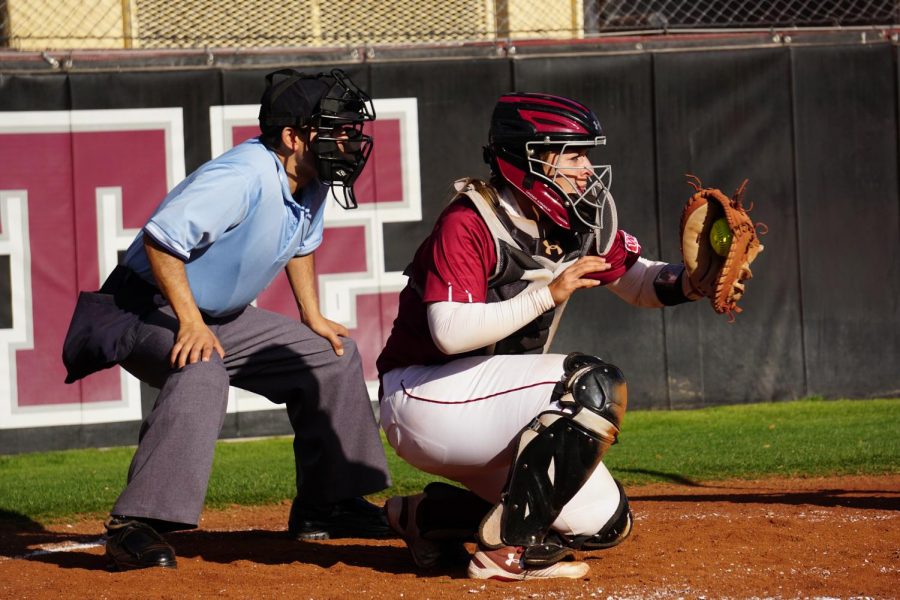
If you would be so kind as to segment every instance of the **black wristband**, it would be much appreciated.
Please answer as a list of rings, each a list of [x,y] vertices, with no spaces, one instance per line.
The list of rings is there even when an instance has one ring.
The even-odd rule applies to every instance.
[[[671,306],[691,301],[684,293],[683,288],[683,280],[685,269],[683,265],[671,264],[666,264],[659,272],[655,278],[653,283],[656,295],[660,301],[667,306]]]

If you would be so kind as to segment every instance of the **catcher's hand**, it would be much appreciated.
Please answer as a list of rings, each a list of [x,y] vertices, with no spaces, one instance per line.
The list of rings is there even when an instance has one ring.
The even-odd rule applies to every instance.
[[[688,182],[696,190],[684,207],[681,220],[681,251],[690,282],[697,293],[708,298],[717,313],[726,313],[732,318],[742,310],[737,304],[744,294],[746,281],[753,277],[749,266],[763,249],[756,228],[763,224],[754,224],[742,204],[747,179],[743,182],[730,199],[717,189],[705,188],[696,176],[688,175]],[[714,227],[715,222],[723,220]],[[714,236],[711,242],[711,231]]]

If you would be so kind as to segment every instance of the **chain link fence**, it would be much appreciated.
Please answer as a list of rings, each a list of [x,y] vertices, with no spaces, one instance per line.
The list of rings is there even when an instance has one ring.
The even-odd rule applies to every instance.
[[[164,48],[277,48],[445,44],[531,39],[575,39],[624,32],[671,32],[688,29],[719,29],[888,26],[900,22],[900,0],[377,0],[302,0],[279,2],[259,0],[0,0],[0,47],[30,51],[105,48],[159,49]]]

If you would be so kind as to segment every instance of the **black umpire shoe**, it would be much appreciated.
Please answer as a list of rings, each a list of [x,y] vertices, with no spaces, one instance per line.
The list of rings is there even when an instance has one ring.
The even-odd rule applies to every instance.
[[[336,538],[381,538],[393,534],[380,508],[360,497],[355,497],[332,504],[322,505],[307,504],[295,498],[292,504],[288,526],[289,535],[299,540],[320,540]]]
[[[112,517],[105,523],[107,530],[106,553],[110,568],[120,571],[153,567],[176,568],[176,558],[173,548],[148,524],[125,517]]]

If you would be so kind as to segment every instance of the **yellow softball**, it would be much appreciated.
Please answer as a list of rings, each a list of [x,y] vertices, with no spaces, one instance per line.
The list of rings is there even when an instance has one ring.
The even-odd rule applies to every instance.
[[[714,222],[710,230],[710,243],[714,251],[720,256],[727,256],[729,250],[732,242],[733,236],[726,218],[722,217]]]

